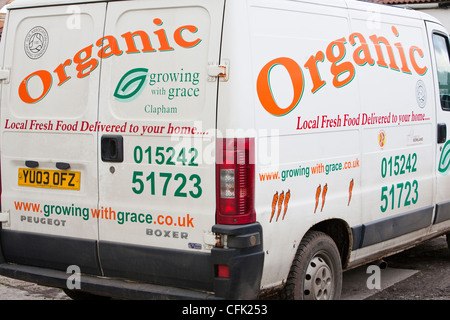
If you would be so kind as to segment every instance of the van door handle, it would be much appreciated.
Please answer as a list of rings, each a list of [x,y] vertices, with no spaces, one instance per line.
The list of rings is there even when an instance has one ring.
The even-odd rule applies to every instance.
[[[445,142],[446,141],[447,131],[446,124],[444,123],[438,123],[437,128],[438,132],[437,133],[437,143],[440,144]]]
[[[107,162],[123,162],[123,136],[101,136],[101,155],[102,161]]]

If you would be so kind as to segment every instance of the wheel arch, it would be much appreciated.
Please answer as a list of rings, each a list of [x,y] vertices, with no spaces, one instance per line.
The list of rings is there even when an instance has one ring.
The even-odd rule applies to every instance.
[[[348,265],[350,260],[350,256],[353,245],[353,237],[351,229],[347,222],[341,219],[329,219],[320,222],[310,228],[309,230],[321,231],[331,237],[335,243],[341,256],[342,268],[346,269]]]

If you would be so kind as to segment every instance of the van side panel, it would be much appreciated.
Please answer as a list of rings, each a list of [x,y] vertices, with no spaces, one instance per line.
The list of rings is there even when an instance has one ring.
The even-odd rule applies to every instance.
[[[332,7],[329,3],[283,2],[248,2],[254,76],[252,89],[255,94],[255,125],[268,131],[259,137],[259,150],[270,150],[270,156],[279,160],[265,163],[260,156],[256,171],[257,191],[256,205],[258,219],[264,227],[265,263],[263,286],[272,287],[286,279],[295,253],[305,232],[322,221],[341,221],[353,231],[348,240],[352,253],[350,262],[367,257],[371,252],[404,244],[427,234],[434,215],[434,187],[435,109],[430,57],[424,23],[416,14],[398,16],[399,10],[381,9],[377,20],[371,20],[373,12],[365,10],[349,10],[346,3],[335,2]]]
[[[267,1],[263,2],[228,1],[226,8],[240,19],[231,19],[232,14],[225,15],[223,50],[223,58],[232,61],[232,76],[227,83],[220,84],[219,97],[219,117],[218,128],[244,129],[245,133],[257,136],[256,202],[257,219],[264,227],[265,266],[263,281],[263,288],[279,285],[286,277],[301,237],[313,224],[327,217],[347,218],[354,224],[360,223],[360,213],[356,208],[360,206],[358,190],[360,137],[358,127],[342,128],[332,127],[341,110],[350,114],[359,114],[359,105],[355,99],[340,100],[342,93],[357,98],[357,87],[354,82],[336,91],[332,85],[333,76],[329,64],[320,68],[320,73],[330,86],[319,85],[313,90],[324,94],[312,93],[313,80],[307,76],[308,70],[303,66],[313,54],[321,50],[325,52],[331,41],[339,39],[350,30],[347,13],[343,2],[304,3]],[[323,216],[301,213],[321,210],[321,206],[315,209],[317,188],[326,184],[329,191],[330,179],[321,179],[333,170],[333,164],[347,164],[352,169],[340,174],[346,185],[334,193],[330,192],[326,198],[329,215]],[[258,89],[260,79],[270,77],[270,95],[284,109],[295,107],[285,116],[269,114],[261,104]],[[336,207],[338,197],[349,199],[348,190],[352,178],[354,186],[352,215],[343,215],[341,211],[346,210],[347,201]],[[327,115],[329,122],[328,130],[306,130],[317,118],[316,109],[320,109],[319,116]],[[303,70],[288,72],[290,60],[294,60]],[[250,68],[252,72],[251,85],[247,82]],[[328,28],[330,21],[340,28]],[[299,116],[306,127],[298,126]],[[261,69],[271,70],[261,77]],[[303,79],[295,80],[295,74],[301,74]],[[246,29],[251,34],[250,40],[245,34]],[[248,108],[248,104],[252,104],[254,108]],[[301,96],[301,103],[296,103]],[[333,109],[329,107],[332,100]]]
[[[366,63],[358,68],[359,97],[362,108],[362,116],[368,120],[361,118],[362,152],[362,201],[363,205],[362,230],[357,226],[352,226],[355,234],[361,231],[361,242],[353,242],[353,250],[363,248],[355,252],[355,257],[360,259],[375,252],[403,245],[427,234],[433,219],[436,188],[435,184],[436,110],[434,95],[433,71],[424,21],[418,19],[414,12],[409,16],[399,17],[392,8],[373,7],[373,12],[362,9],[355,8],[349,11],[351,20],[352,32],[349,39],[354,49]],[[364,38],[370,50],[364,52]],[[370,20],[374,13],[380,18]]]

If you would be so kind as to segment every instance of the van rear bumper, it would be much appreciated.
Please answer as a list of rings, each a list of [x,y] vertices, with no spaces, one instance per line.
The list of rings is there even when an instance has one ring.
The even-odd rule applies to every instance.
[[[118,279],[106,278],[82,274],[80,287],[82,291],[104,296],[108,296],[125,299],[180,299],[219,299],[212,293],[203,292],[179,288],[156,285],[138,282],[127,281]],[[31,266],[19,265],[4,263],[0,265],[0,274],[4,276],[29,282],[36,283],[40,285],[59,288],[67,288],[67,280],[70,275],[63,271]]]
[[[212,231],[217,234],[227,236],[227,248],[214,248],[211,250],[212,262],[216,268],[220,265],[226,265],[229,269],[229,277],[218,277],[216,269],[216,275],[214,279],[214,286],[215,294],[226,299],[253,299],[257,298],[259,294],[264,262],[264,254],[262,241],[263,237],[261,224],[257,223],[245,225],[217,225],[213,226]]]
[[[264,254],[262,244],[262,229],[259,223],[237,226],[219,225],[213,226],[213,232],[227,236],[228,244],[226,248],[213,248],[210,254],[189,253],[159,248],[127,247],[122,244],[104,243],[100,242],[99,247],[105,259],[113,259],[109,264],[119,266],[117,269],[104,269],[104,275],[82,273],[80,279],[81,290],[100,295],[132,299],[258,299],[264,260]],[[66,238],[59,239],[49,236],[0,229],[2,242],[0,248],[0,274],[9,277],[53,287],[66,288],[68,279],[72,274],[66,273],[67,267],[74,264],[72,259],[58,255],[58,252],[68,252],[67,248],[76,248],[78,244]],[[217,270],[219,265],[226,265],[229,270],[229,277],[219,277]],[[41,258],[52,256],[52,260],[46,259],[42,261],[33,256],[31,249],[40,250],[36,248],[46,248],[37,253]],[[136,269],[136,264],[130,263],[133,258],[145,259],[145,263],[137,264],[140,269]],[[50,244],[64,246],[47,252]],[[39,243],[39,247],[29,247],[34,243]],[[144,274],[145,269],[152,269]],[[133,257],[128,253],[133,252]]]

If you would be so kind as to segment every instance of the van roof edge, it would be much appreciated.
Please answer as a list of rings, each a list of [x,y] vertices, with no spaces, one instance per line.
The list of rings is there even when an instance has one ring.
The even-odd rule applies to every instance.
[[[16,0],[7,6],[9,10],[24,8],[33,7],[40,7],[60,5],[73,5],[87,3],[105,2],[114,1],[119,1],[117,0]]]

